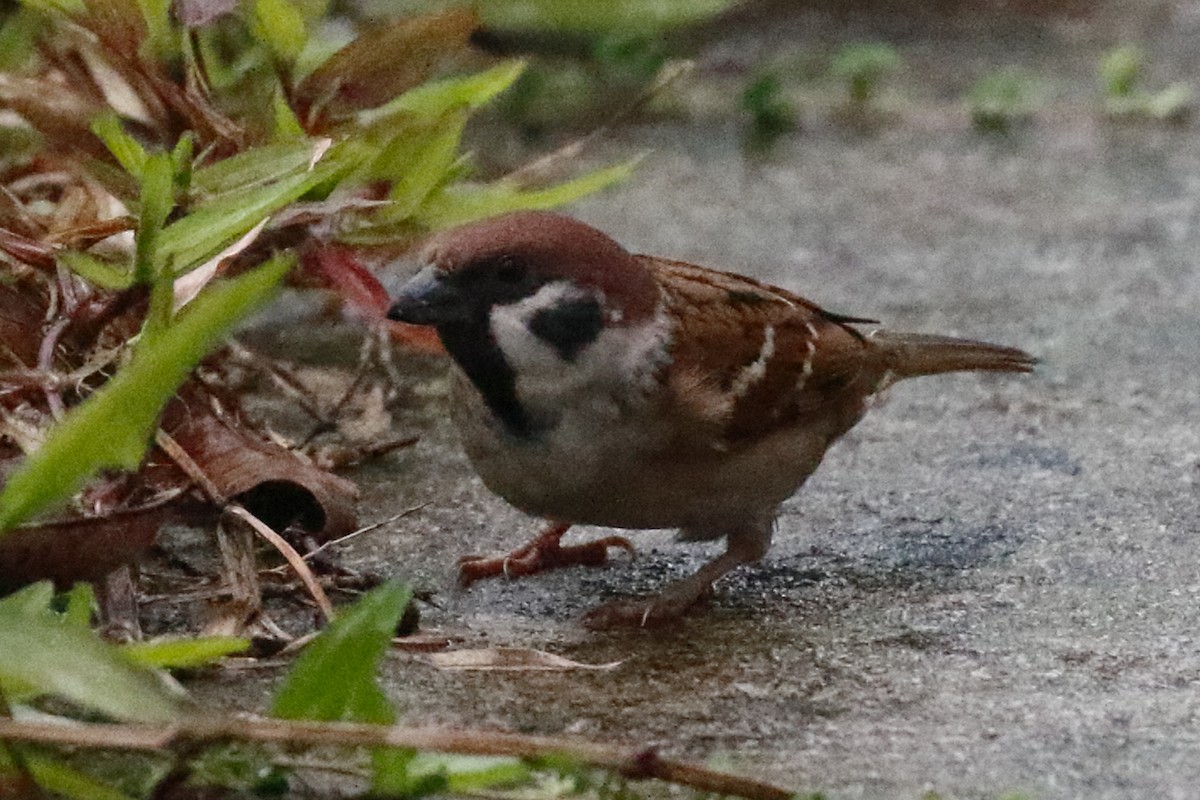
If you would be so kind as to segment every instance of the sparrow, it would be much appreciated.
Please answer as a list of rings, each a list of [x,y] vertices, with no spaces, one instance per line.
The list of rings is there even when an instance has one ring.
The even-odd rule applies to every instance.
[[[664,623],[676,619],[711,590],[712,583],[736,567],[764,558],[780,507],[817,468],[829,447],[863,418],[873,396],[901,379],[959,371],[1031,372],[1036,360],[1019,349],[944,336],[859,329],[876,321],[833,313],[795,294],[741,275],[659,257],[632,254],[606,234],[565,215],[530,211],[504,214],[436,234],[421,252],[421,269],[400,289],[387,315],[394,320],[433,327],[454,363],[450,407],[467,456],[487,487],[520,510],[551,522],[541,535],[504,558],[465,557],[460,566],[463,583],[493,575],[523,575],[554,566],[604,563],[610,547],[633,549],[620,535],[569,548],[559,541],[573,523],[624,529],[678,529],[681,541],[725,540],[725,551],[655,597],[609,603],[590,611],[584,623],[593,628]]]

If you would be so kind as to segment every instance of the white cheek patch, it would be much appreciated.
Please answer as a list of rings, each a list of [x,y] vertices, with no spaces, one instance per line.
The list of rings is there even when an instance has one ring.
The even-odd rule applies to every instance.
[[[561,368],[563,360],[554,347],[529,329],[531,321],[540,311],[565,303],[574,302],[589,297],[586,292],[567,282],[557,281],[545,285],[532,295],[516,303],[495,306],[491,309],[490,318],[491,330],[496,342],[519,377],[525,374],[535,374]]]
[[[661,313],[643,326],[613,326],[614,312],[605,309],[604,318],[608,324],[592,342],[583,347],[568,361],[556,347],[530,330],[531,321],[539,312],[564,304],[596,298],[604,308],[602,296],[565,281],[557,281],[545,285],[530,297],[514,304],[492,307],[490,319],[492,334],[516,376],[518,397],[524,403],[548,408],[602,402],[613,395],[626,396],[630,389],[648,388],[665,358],[671,331],[666,316]]]

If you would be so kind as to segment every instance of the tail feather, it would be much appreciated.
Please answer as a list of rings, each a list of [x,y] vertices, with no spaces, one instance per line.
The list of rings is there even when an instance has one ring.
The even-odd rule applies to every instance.
[[[1035,357],[1019,349],[966,339],[935,335],[878,331],[870,337],[884,357],[886,368],[896,380],[912,377],[959,371],[1031,372],[1038,361]]]

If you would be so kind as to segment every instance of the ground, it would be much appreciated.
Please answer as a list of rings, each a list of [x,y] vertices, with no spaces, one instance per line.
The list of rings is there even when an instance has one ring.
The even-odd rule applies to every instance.
[[[739,125],[704,117],[625,127],[592,155],[598,161],[649,151],[633,182],[571,210],[634,249],[742,271],[799,292],[838,312],[877,317],[890,328],[965,335],[1026,348],[1044,362],[1033,376],[953,376],[905,382],[836,447],[806,487],[784,507],[774,547],[764,562],[721,581],[711,607],[668,632],[589,633],[578,623],[583,610],[607,598],[648,592],[713,555],[710,547],[675,543],[665,531],[637,535],[638,559],[458,590],[453,569],[457,554],[508,550],[532,534],[536,525],[486,491],[465,464],[444,411],[445,372],[427,360],[407,360],[413,394],[396,424],[421,442],[359,472],[366,522],[426,503],[421,510],[344,548],[348,564],[405,577],[435,594],[423,624],[462,635],[459,647],[508,645],[543,649],[587,663],[623,662],[611,671],[468,673],[439,671],[411,654],[389,661],[384,680],[408,720],[652,743],[689,758],[721,757],[734,768],[833,798],[916,798],[929,789],[950,797],[1190,797],[1200,783],[1200,637],[1197,633],[1200,350],[1200,147],[1194,126],[1105,121],[1091,74],[1102,50],[1136,28],[1163,74],[1195,75],[1196,4],[1140,4],[1133,29],[1112,9],[1087,20],[1019,17],[999,37],[975,24],[937,25],[897,17],[834,19],[814,11],[788,13],[766,37],[753,21],[712,46],[711,58],[756,47],[775,57],[831,34],[895,40],[908,61],[909,104],[859,130],[818,114],[763,156],[744,153]],[[1007,138],[974,133],[954,96],[979,70],[1006,58],[1049,75],[1056,100]],[[275,673],[257,674],[210,678],[192,686],[199,694],[258,708]]]

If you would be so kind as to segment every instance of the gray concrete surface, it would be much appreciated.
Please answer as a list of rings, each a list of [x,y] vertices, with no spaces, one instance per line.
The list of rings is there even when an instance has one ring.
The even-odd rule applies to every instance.
[[[482,489],[459,453],[441,406],[443,383],[435,366],[412,362],[418,393],[399,426],[423,434],[419,444],[359,473],[367,520],[425,502],[424,510],[347,548],[349,563],[412,578],[436,593],[440,608],[425,609],[425,625],[462,632],[461,646],[511,645],[544,649],[586,662],[624,662],[604,673],[447,673],[406,656],[389,663],[387,686],[411,720],[654,743],[677,755],[722,756],[734,767],[831,798],[916,798],[929,789],[948,797],[1183,798],[1200,794],[1200,545],[1197,541],[1200,380],[1200,146],[1195,127],[1104,123],[1091,110],[1092,67],[1115,21],[1017,20],[1007,51],[977,28],[906,27],[896,20],[849,23],[799,13],[771,37],[774,58],[847,24],[858,34],[897,35],[910,66],[909,110],[863,134],[820,119],[758,159],[742,155],[737,125],[708,118],[624,129],[595,156],[600,161],[646,148],[652,152],[632,183],[573,209],[633,248],[743,271],[794,289],[840,312],[876,316],[890,327],[979,337],[1027,348],[1045,361],[1032,377],[955,376],[904,383],[835,449],[808,485],[786,507],[769,558],[722,581],[712,607],[669,632],[586,633],[577,622],[584,609],[610,597],[648,592],[712,554],[703,546],[675,544],[666,532],[639,534],[637,561],[454,589],[454,556],[512,548],[533,532],[535,525]],[[980,136],[968,130],[953,92],[979,64],[1003,55],[1051,73],[1061,105],[1009,139]],[[1175,3],[1138,17],[1163,73],[1196,66],[1197,5]],[[753,28],[712,45],[715,55],[763,44]]]

